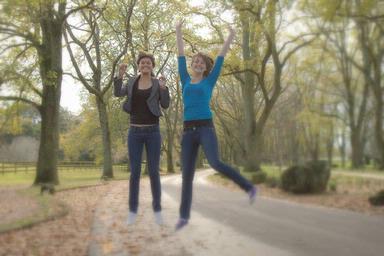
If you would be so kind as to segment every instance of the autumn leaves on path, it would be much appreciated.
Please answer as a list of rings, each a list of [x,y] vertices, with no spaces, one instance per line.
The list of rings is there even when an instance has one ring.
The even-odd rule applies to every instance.
[[[134,225],[126,225],[126,220],[128,212],[128,181],[114,182],[109,191],[100,199],[95,211],[94,216],[93,225],[91,229],[91,239],[88,250],[88,255],[96,256],[103,255],[154,255],[158,256],[165,255],[244,255],[253,252],[259,248],[257,243],[252,239],[241,234],[228,227],[207,218],[197,212],[193,212],[193,220],[185,229],[178,232],[174,232],[174,226],[178,217],[178,202],[163,191],[162,198],[164,225],[160,226],[156,224],[151,206],[152,198],[148,179],[142,178],[140,188],[139,205],[138,216]],[[172,177],[162,177],[162,184],[167,185],[166,181],[176,180],[178,184],[182,178],[179,176]]]

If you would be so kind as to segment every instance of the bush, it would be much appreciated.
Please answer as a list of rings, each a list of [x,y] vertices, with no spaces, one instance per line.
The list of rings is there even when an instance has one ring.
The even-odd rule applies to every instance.
[[[329,183],[328,188],[330,191],[335,192],[337,191],[337,182],[335,180],[331,180]]]
[[[267,176],[265,172],[261,171],[256,171],[258,172],[253,173],[251,177],[251,182],[255,184],[259,184],[264,182],[265,181]]]
[[[313,184],[313,192],[323,192],[326,190],[327,186],[330,176],[330,169],[327,162],[325,161],[312,161],[307,163],[307,166],[312,170]]]
[[[378,206],[384,206],[384,190],[379,191],[376,195],[375,195],[369,198],[369,203],[370,201],[371,205]]]
[[[265,184],[269,187],[273,188],[281,186],[280,185],[280,179],[277,177],[272,177],[268,176],[265,181]]]
[[[282,188],[287,191],[300,194],[301,193],[317,193],[326,191],[328,181],[330,176],[330,169],[325,161],[311,161],[304,165],[293,166],[284,171],[281,178]]]

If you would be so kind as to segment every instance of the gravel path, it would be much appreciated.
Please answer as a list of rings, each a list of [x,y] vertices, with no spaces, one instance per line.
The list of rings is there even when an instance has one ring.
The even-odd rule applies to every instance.
[[[110,255],[118,256],[129,255],[150,255],[157,256],[168,255],[172,256],[189,255],[253,255],[257,251],[262,253],[262,255],[289,255],[284,252],[257,241],[234,230],[227,226],[209,219],[196,212],[193,212],[193,221],[183,230],[179,232],[174,232],[174,225],[178,216],[178,201],[173,200],[169,195],[163,193],[162,198],[164,225],[159,227],[154,221],[153,212],[151,208],[151,196],[149,183],[149,179],[142,179],[140,189],[139,209],[137,221],[134,225],[126,226],[125,221],[128,212],[127,207],[127,195],[128,187],[127,182],[122,182],[116,183],[100,202],[95,213],[94,223],[92,229],[92,239],[89,247],[88,254],[93,256]],[[169,177],[164,177],[161,179],[166,179]]]

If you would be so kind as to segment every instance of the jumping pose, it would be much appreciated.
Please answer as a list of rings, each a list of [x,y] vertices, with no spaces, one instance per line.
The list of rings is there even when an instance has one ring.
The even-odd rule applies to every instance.
[[[150,180],[153,200],[152,204],[156,223],[160,225],[163,223],[161,212],[161,188],[159,172],[159,168],[161,139],[159,127],[159,118],[161,115],[160,105],[164,108],[168,108],[170,99],[168,89],[165,85],[165,79],[162,77],[158,79],[153,77],[153,69],[155,65],[155,61],[153,55],[144,53],[140,53],[137,60],[139,75],[130,79],[126,85],[122,86],[122,82],[127,66],[126,64],[120,65],[118,77],[115,77],[114,84],[114,95],[118,97],[128,97],[123,105],[124,111],[130,114],[130,126],[128,134],[128,149],[131,173],[129,184],[129,212],[127,220],[127,224],[133,224],[136,219],[138,207],[139,188],[143,147],[145,146],[147,155],[148,169]]]
[[[181,145],[182,181],[182,190],[180,210],[180,217],[176,225],[176,231],[188,224],[192,200],[192,189],[195,170],[195,164],[199,146],[201,145],[208,161],[211,167],[230,178],[244,190],[248,193],[250,202],[253,203],[256,195],[256,187],[231,167],[220,161],[218,150],[218,144],[214,126],[212,119],[212,113],[209,105],[211,100],[212,92],[220,73],[224,61],[224,57],[228,51],[229,46],[233,39],[235,34],[233,29],[229,28],[229,35],[214,63],[210,57],[203,53],[198,53],[192,57],[191,68],[191,75],[187,72],[186,58],[184,54],[184,48],[181,30],[182,22],[176,23],[176,32],[178,52],[178,69],[181,82],[184,108],[184,128]]]

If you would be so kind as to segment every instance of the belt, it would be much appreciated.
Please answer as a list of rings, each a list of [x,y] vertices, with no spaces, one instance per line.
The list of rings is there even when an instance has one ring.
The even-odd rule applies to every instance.
[[[214,127],[214,125],[211,118],[206,120],[200,120],[190,121],[184,122],[184,126],[183,129],[184,131],[195,130],[200,127]]]
[[[159,131],[159,126],[157,123],[156,125],[146,126],[130,126],[130,131],[137,132],[144,132]]]

